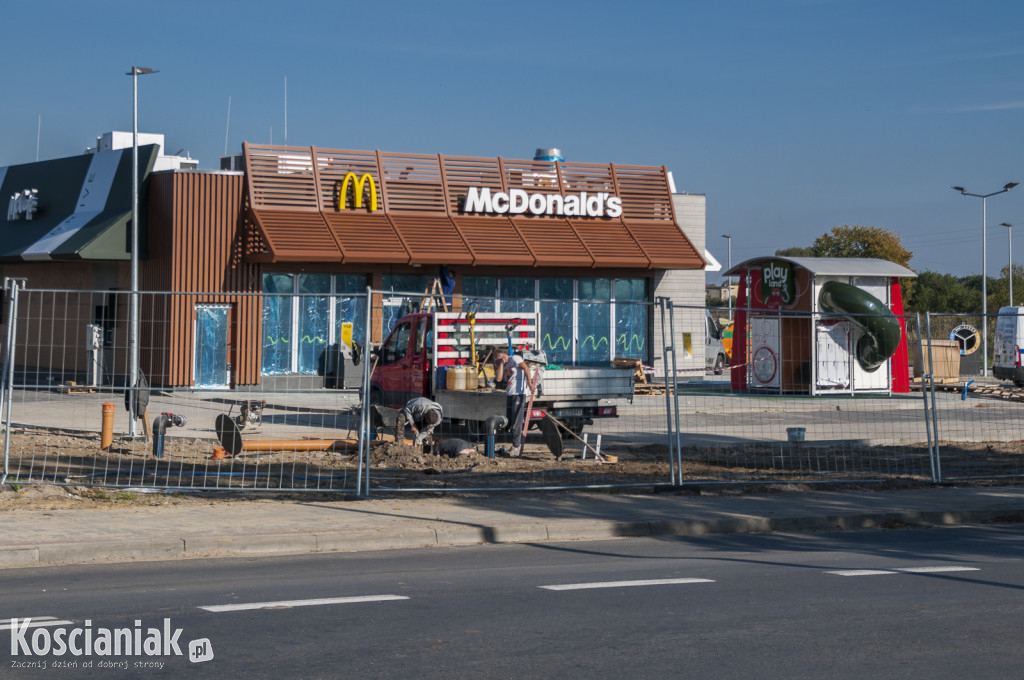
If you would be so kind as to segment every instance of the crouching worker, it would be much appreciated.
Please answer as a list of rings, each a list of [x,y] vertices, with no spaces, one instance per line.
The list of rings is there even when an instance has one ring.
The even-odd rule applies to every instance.
[[[403,441],[405,437],[405,430],[407,423],[413,432],[415,446],[419,446],[429,441],[435,428],[442,421],[442,408],[440,404],[424,397],[418,397],[409,401],[399,413],[396,423],[396,441]]]

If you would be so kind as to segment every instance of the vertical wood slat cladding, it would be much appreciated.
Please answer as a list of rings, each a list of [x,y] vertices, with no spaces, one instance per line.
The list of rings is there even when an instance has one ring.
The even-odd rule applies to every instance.
[[[532,264],[536,266],[636,267],[701,267],[704,261],[676,223],[665,167],[627,166],[506,159],[492,159],[249,145],[244,145],[251,211],[268,253],[255,258],[265,262],[336,261],[343,263],[452,264]],[[605,194],[622,198],[622,217],[617,219],[542,215],[470,215],[463,212],[465,196],[470,187],[489,188],[494,192],[520,188],[532,194]],[[371,210],[372,186],[378,198],[377,210]],[[506,245],[515,261],[498,254]],[[357,190],[362,205],[355,207]]]
[[[232,306],[229,354],[234,384],[258,384],[260,375],[259,352],[251,349],[260,347],[261,307],[260,287],[261,266],[245,259],[246,239],[243,209],[243,176],[211,173],[167,172],[153,174],[151,178],[147,260],[141,282],[144,289],[162,293],[142,298],[143,328],[149,327],[150,337],[140,343],[142,367],[153,385],[188,386],[192,385],[194,316],[195,304],[224,303]]]

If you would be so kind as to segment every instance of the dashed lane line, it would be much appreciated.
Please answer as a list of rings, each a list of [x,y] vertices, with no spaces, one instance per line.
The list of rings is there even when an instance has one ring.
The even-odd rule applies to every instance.
[[[278,609],[311,606],[401,600],[408,600],[409,597],[393,595],[372,595],[370,596],[361,596],[296,600],[218,605],[200,606],[199,609],[211,612],[227,612],[265,609]]]
[[[73,621],[65,620],[61,620],[51,616],[45,616],[43,617],[32,617],[18,618],[17,628],[21,629],[27,626],[29,628],[47,627],[73,624]],[[13,630],[15,627],[13,623],[16,617],[1,619],[5,623],[0,623],[0,630]]]
[[[826,573],[844,576],[865,576],[899,574],[919,574],[952,572],[975,571],[981,570],[973,567],[951,566],[936,566],[934,567],[917,567],[886,569],[865,569],[837,570],[827,571]]]
[[[709,579],[691,578],[682,578],[678,579],[663,579],[583,583],[570,584],[548,585],[540,586],[538,588],[557,591],[578,590],[604,588],[634,587],[702,583],[713,583],[714,581]]]

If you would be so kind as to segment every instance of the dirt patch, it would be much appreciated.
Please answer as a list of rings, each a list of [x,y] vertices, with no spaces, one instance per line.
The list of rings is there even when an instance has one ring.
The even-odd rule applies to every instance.
[[[214,459],[215,439],[166,437],[161,458],[154,457],[152,443],[144,440],[116,440],[108,452],[99,450],[98,435],[35,428],[11,434],[11,483],[60,485],[48,496],[27,496],[20,492],[0,495],[0,511],[23,502],[55,507],[85,503],[154,505],[192,502],[191,497],[173,492],[199,489],[249,492],[327,491],[355,493],[360,476],[356,443],[337,440],[329,450],[267,451],[245,450],[233,457]],[[616,456],[615,463],[581,458],[578,446],[569,446],[560,461],[540,442],[530,442],[520,458],[501,453],[487,458],[481,443],[473,454],[450,457],[431,454],[411,445],[376,440],[369,451],[373,489],[459,489],[650,485],[670,483],[674,466],[666,446],[612,447],[605,451]],[[726,482],[738,485],[748,482],[792,484],[859,481],[890,484],[929,484],[932,475],[927,445],[882,446],[842,445],[819,446],[778,443],[684,448],[676,471],[687,483]],[[954,444],[942,442],[942,469],[946,479],[980,479],[1024,477],[1024,441]],[[71,491],[71,487],[82,489],[112,487],[122,491]],[[233,502],[239,496],[228,493],[217,502]],[[312,448],[322,440],[310,440]]]

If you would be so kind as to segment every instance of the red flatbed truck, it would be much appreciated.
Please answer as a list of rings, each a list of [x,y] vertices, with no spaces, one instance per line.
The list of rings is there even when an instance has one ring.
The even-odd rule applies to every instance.
[[[492,352],[507,351],[507,347],[537,349],[540,332],[538,315],[534,313],[478,313],[471,315],[455,312],[418,312],[401,317],[375,354],[370,386],[370,403],[401,409],[410,398],[425,396],[441,403],[446,419],[465,424],[470,434],[482,434],[487,417],[506,414],[506,390],[489,387],[462,390],[447,389],[447,374],[450,369],[472,365],[473,361],[492,363]],[[549,413],[577,434],[595,419],[617,417],[618,411],[614,400],[633,398],[633,369],[608,367],[551,367],[545,371],[540,394],[535,396],[530,420],[537,424]]]

